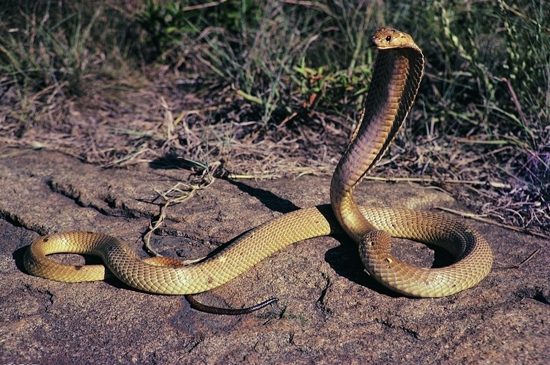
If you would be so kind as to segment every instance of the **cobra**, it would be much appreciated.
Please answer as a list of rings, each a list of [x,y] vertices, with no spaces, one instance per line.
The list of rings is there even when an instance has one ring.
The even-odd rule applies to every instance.
[[[25,253],[24,266],[30,274],[57,281],[76,282],[103,280],[109,271],[126,284],[142,291],[163,294],[193,294],[210,290],[230,281],[277,251],[293,243],[311,238],[344,232],[357,243],[359,254],[367,272],[384,286],[404,295],[418,297],[439,297],[453,294],[476,285],[489,273],[493,262],[490,246],[482,236],[462,222],[437,213],[400,209],[359,207],[354,200],[354,190],[364,177],[378,162],[394,139],[410,110],[418,91],[424,69],[424,57],[420,49],[408,34],[387,27],[379,30],[372,36],[372,43],[378,50],[372,79],[359,126],[333,175],[330,190],[330,204],[294,211],[262,225],[246,234],[214,255],[185,266],[175,259],[159,257],[141,260],[135,251],[118,239],[104,234],[77,231],[53,234],[36,239]],[[420,268],[404,263],[391,255],[391,236],[410,239],[442,247],[455,256],[455,263],[441,268]],[[73,253],[97,255],[103,260],[104,265],[75,266],[62,264],[46,256],[54,253]]]

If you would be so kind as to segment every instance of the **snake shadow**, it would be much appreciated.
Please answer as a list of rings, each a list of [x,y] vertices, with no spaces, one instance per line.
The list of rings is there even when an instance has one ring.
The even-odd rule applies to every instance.
[[[26,245],[26,246],[21,247],[16,250],[12,253],[12,257],[18,270],[27,274],[28,274],[27,270],[25,269],[23,261],[24,261],[24,256],[25,252],[29,249],[30,245]]]
[[[267,190],[259,188],[253,187],[242,182],[230,179],[226,179],[227,182],[235,186],[240,190],[245,193],[258,199],[264,206],[272,211],[279,212],[284,214],[301,209],[301,208],[293,203],[289,200],[282,198],[275,194]]]
[[[336,274],[349,280],[359,285],[384,295],[392,297],[400,297],[401,295],[394,292],[383,286],[366,272],[363,264],[360,258],[357,246],[351,239],[343,234],[337,234],[332,236],[340,243],[340,245],[330,249],[325,254],[325,260],[330,266]]]
[[[264,189],[254,187],[246,184],[240,181],[227,178],[224,173],[222,176],[215,176],[219,179],[221,179],[235,186],[243,192],[253,197],[254,197],[270,210],[285,214],[300,209],[300,208],[290,201],[280,197],[273,193]],[[190,161],[172,154],[168,154],[150,162],[149,166],[153,169],[162,170],[183,169],[193,171],[198,166]]]

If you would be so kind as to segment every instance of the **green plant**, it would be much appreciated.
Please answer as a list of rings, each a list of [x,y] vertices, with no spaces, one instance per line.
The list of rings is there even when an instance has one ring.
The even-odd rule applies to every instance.
[[[365,65],[358,66],[353,69],[335,70],[329,70],[322,66],[315,68],[317,69],[306,66],[306,59],[302,56],[298,65],[293,68],[294,74],[291,75],[291,79],[297,85],[297,91],[302,97],[304,105],[311,109],[320,103],[326,108],[333,108],[333,110],[340,112],[344,112],[343,107],[350,101],[366,92],[368,83],[372,74],[372,70],[369,66]],[[368,57],[370,66],[372,61],[372,52],[368,52]],[[361,109],[361,103],[357,103],[357,109]]]
[[[159,2],[148,0],[145,9],[136,15],[136,19],[146,32],[148,37],[147,41],[152,43],[159,55],[165,53],[178,43],[182,41],[182,33],[187,32],[196,31],[197,28],[189,21],[189,11],[178,2],[171,2],[165,5]]]
[[[204,28],[212,26],[219,28],[231,33],[235,33],[243,31],[252,23],[258,20],[261,15],[256,2],[252,0],[232,0],[193,5],[188,2],[172,1],[165,3],[148,0],[144,9],[136,15],[136,20],[146,32],[147,37],[145,41],[150,43],[154,46],[157,56],[164,60],[168,54],[179,46],[183,46],[182,42],[185,34],[198,35]]]

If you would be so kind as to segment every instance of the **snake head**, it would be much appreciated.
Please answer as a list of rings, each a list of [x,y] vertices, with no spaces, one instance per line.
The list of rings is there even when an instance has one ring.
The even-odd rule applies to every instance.
[[[419,49],[415,43],[412,37],[408,34],[389,27],[383,27],[374,33],[371,39],[373,46],[380,50],[398,48],[405,48],[403,47]]]

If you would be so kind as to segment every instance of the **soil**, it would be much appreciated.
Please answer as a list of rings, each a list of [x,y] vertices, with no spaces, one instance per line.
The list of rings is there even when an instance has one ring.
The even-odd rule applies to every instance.
[[[489,241],[496,261],[492,273],[477,286],[452,296],[438,299],[413,299],[390,293],[365,274],[354,245],[344,237],[324,237],[298,243],[277,253],[238,278],[197,298],[204,303],[219,306],[244,307],[276,295],[280,301],[254,314],[234,317],[209,314],[191,309],[183,297],[154,295],[134,290],[115,279],[100,282],[72,284],[55,282],[28,275],[22,266],[22,254],[38,235],[69,230],[90,230],[115,235],[134,247],[145,258],[141,241],[151,222],[157,220],[164,202],[157,194],[190,179],[190,171],[174,166],[142,162],[126,168],[102,168],[56,152],[11,149],[11,157],[0,159],[0,302],[0,363],[73,364],[139,363],[144,364],[360,364],[371,363],[476,364],[480,363],[545,364],[550,362],[550,253],[549,241],[471,220],[467,222]],[[153,235],[152,244],[161,254],[185,260],[200,257],[257,225],[292,210],[328,202],[329,177],[303,176],[296,179],[285,178],[263,181],[218,179],[179,204],[169,206],[161,227]],[[355,194],[360,204],[427,209],[439,206],[461,209],[445,191],[404,183],[364,182]],[[398,241],[395,250],[398,257],[415,264],[429,267],[436,260],[449,260],[444,253],[416,243]],[[57,259],[83,263],[93,259],[61,254]]]

